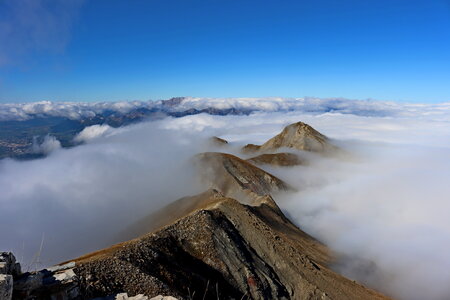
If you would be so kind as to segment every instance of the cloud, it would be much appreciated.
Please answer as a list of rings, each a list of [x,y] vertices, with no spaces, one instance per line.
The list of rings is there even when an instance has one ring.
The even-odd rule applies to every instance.
[[[146,109],[153,111],[167,112],[171,113],[191,111],[207,111],[222,110],[222,114],[231,114],[263,112],[295,112],[313,115],[319,115],[329,113],[336,113],[370,117],[414,118],[425,119],[448,120],[450,113],[450,103],[430,104],[403,104],[392,102],[388,102],[364,100],[352,100],[336,98],[330,99],[324,99],[307,97],[303,98],[197,98],[187,97],[178,102],[170,103],[162,101],[132,101],[87,103],[57,102],[45,101],[29,103],[18,103],[0,104],[0,120],[24,120],[32,118],[46,116],[63,117],[75,120],[93,117],[100,114],[111,113],[125,114],[135,110]]]
[[[106,124],[102,124],[104,125],[94,125],[86,127],[78,134],[75,136],[74,141],[79,143],[84,142],[88,142],[94,139],[104,136],[108,133],[114,132],[110,126]]]
[[[347,276],[366,284],[398,299],[445,299],[450,292],[447,282],[450,277],[450,260],[447,249],[450,245],[450,224],[447,213],[450,208],[448,200],[450,189],[447,183],[450,173],[450,149],[424,146],[386,145],[360,144],[358,149],[359,159],[355,161],[341,161],[333,159],[315,159],[309,166],[293,168],[287,171],[273,171],[299,189],[299,193],[279,195],[278,202],[282,208],[300,227],[326,244],[337,253],[338,259],[335,269]]]
[[[189,161],[193,155],[205,149],[202,145],[207,139],[198,134],[194,135],[187,131],[173,131],[161,128],[159,122],[135,124],[121,129],[111,129],[112,134],[101,136],[91,140],[87,139],[85,144],[75,147],[52,152],[44,158],[27,161],[17,161],[10,159],[0,160],[0,182],[2,215],[0,226],[5,229],[0,236],[1,250],[13,250],[19,259],[23,256],[23,262],[26,269],[39,247],[42,236],[46,237],[40,261],[44,265],[54,264],[110,245],[118,241],[117,234],[136,221],[150,213],[183,196],[196,194],[204,189],[199,188]],[[47,141],[54,141],[50,136]]]
[[[39,144],[36,137],[33,139],[32,152],[38,154],[42,154],[47,155],[56,150],[61,148],[61,144],[56,138],[56,137],[50,135],[46,135],[43,140],[42,143]]]
[[[73,24],[84,1],[80,0],[54,1],[56,0],[8,0],[0,2],[0,11],[2,11],[0,19],[0,42],[0,66],[8,64],[17,64],[22,63],[28,59],[28,56],[35,52],[40,52],[61,53],[69,42]]]

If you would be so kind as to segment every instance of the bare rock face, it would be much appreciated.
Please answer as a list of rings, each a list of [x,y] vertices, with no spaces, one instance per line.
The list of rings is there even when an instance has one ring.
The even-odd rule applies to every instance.
[[[268,165],[280,167],[286,167],[306,164],[306,161],[300,159],[298,155],[291,153],[274,153],[272,154],[262,154],[251,158],[246,160],[247,161],[253,164],[260,165]]]
[[[339,149],[337,147],[331,144],[328,138],[307,124],[302,122],[298,122],[285,127],[281,133],[270,139],[261,146],[250,144],[247,145],[242,149],[244,153],[266,152],[268,153],[277,151],[282,148],[289,148],[306,151],[322,153],[330,153]]]

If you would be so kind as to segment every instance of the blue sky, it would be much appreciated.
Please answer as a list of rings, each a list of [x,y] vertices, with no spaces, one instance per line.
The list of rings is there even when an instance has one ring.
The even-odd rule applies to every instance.
[[[0,0],[0,102],[21,102],[45,100],[60,101],[102,101],[162,99],[174,96],[221,97],[256,97],[273,96],[296,97],[308,96],[390,100],[414,102],[439,102],[450,101],[450,0],[432,0],[363,0],[271,1],[197,0],[97,1]]]

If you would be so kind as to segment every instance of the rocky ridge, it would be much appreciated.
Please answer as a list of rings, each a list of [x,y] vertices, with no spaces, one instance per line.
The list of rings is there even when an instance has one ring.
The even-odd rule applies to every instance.
[[[388,299],[384,295],[367,288],[332,271],[328,266],[334,259],[327,247],[295,226],[283,213],[274,200],[273,195],[291,189],[284,181],[252,164],[267,161],[283,166],[288,165],[283,161],[296,161],[296,157],[280,153],[270,156],[257,156],[246,161],[228,153],[208,152],[197,155],[194,160],[201,177],[211,188],[198,195],[182,198],[137,223],[127,234],[134,239],[80,257],[53,268],[14,277],[14,299],[145,299],[165,295],[182,299]],[[277,152],[281,147],[309,151],[328,152],[336,149],[327,138],[304,123],[299,122],[286,127],[281,133],[260,146],[256,146],[257,151]]]

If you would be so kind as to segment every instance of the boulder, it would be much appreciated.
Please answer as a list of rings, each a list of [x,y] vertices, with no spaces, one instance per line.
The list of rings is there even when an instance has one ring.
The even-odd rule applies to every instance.
[[[15,276],[13,277],[19,276],[21,272],[21,268],[19,263],[16,262],[16,259],[14,255],[10,252],[0,252],[0,274],[7,274]]]

